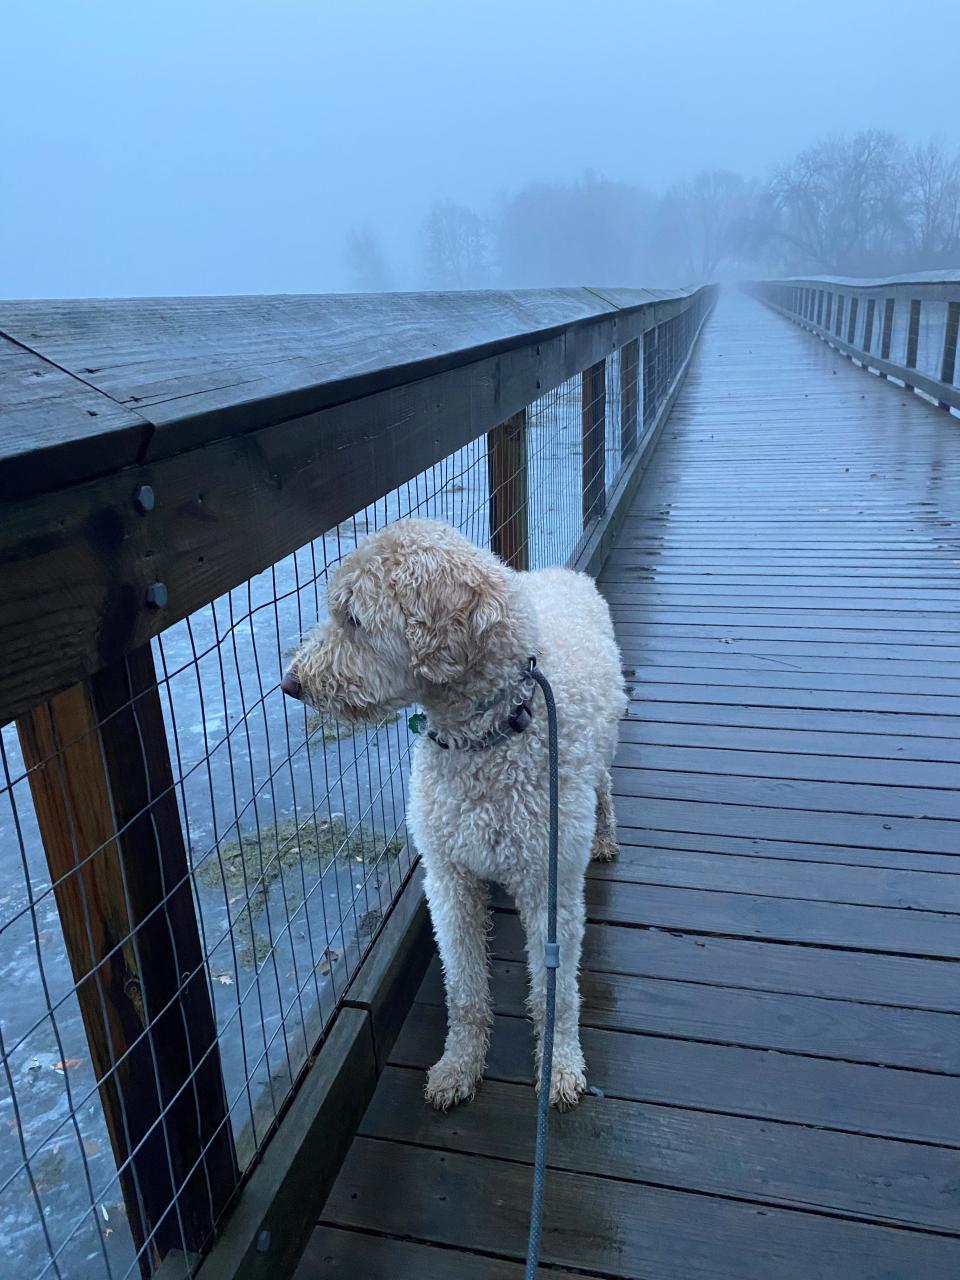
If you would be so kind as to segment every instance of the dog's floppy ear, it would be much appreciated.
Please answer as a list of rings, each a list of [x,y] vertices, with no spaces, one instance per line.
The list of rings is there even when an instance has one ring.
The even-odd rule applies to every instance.
[[[494,629],[505,621],[507,614],[506,575],[494,560],[479,559],[472,550],[462,555],[448,547],[441,549],[426,548],[408,552],[395,572],[394,585],[397,600],[404,618],[404,629],[416,676],[438,685],[460,679],[480,656]]]

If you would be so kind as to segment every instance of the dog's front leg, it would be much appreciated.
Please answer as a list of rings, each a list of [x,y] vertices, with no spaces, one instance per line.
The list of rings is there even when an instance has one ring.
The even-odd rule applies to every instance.
[[[476,875],[445,862],[437,867],[426,867],[426,893],[443,969],[448,1017],[448,1029],[443,1057],[428,1072],[426,1098],[438,1109],[444,1110],[473,1096],[484,1069],[492,1018],[487,949],[490,914],[488,885]]]
[[[550,1101],[563,1111],[575,1106],[586,1087],[585,1063],[580,1043],[579,1028],[580,995],[579,990],[579,969],[585,921],[582,875],[575,884],[562,881],[559,886],[557,932],[560,955],[556,992],[556,1015]],[[546,970],[544,962],[547,917],[546,884],[538,884],[535,889],[521,889],[516,894],[516,902],[526,934],[530,981],[529,1008],[536,1032],[536,1066],[538,1084],[542,1059],[546,993]]]

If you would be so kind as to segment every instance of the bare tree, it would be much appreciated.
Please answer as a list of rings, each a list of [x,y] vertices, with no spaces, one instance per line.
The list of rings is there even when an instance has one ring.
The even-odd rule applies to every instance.
[[[452,200],[443,200],[433,203],[424,223],[423,230],[426,265],[429,281],[432,287],[447,289],[478,288],[489,281],[489,252],[487,231],[483,220],[476,212]]]
[[[917,265],[932,266],[956,266],[960,259],[960,152],[949,153],[940,140],[932,139],[926,143],[917,145],[908,153],[905,165],[905,191],[913,253]]]
[[[788,265],[796,269],[846,273],[876,270],[894,258],[903,238],[906,216],[902,187],[901,146],[893,133],[868,129],[851,138],[835,137],[820,141],[777,170],[770,185],[772,219],[766,233],[780,242]]]
[[[347,235],[345,246],[345,258],[353,287],[362,292],[381,292],[390,289],[390,273],[379,236],[368,224],[353,228]]]

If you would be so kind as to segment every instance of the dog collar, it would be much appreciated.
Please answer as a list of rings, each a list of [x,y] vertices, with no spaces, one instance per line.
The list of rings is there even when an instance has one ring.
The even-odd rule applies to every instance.
[[[452,748],[470,751],[485,750],[507,739],[512,735],[524,732],[533,720],[532,700],[533,692],[513,706],[509,714],[479,737],[448,740],[443,739],[434,731],[429,729],[426,713],[419,712],[409,718],[408,726],[413,733],[424,736],[445,751]],[[501,696],[475,709],[473,716],[482,714],[500,701]],[[536,665],[536,658],[532,655],[522,673],[522,679],[529,679],[530,673]]]

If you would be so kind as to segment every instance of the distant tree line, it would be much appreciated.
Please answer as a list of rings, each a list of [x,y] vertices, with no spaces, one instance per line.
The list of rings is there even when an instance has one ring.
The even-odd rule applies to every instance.
[[[591,173],[572,183],[531,183],[508,197],[487,217],[453,200],[437,200],[427,212],[421,230],[415,287],[448,289],[539,286],[591,283],[598,285],[672,285],[761,271],[803,274],[887,275],[914,270],[960,267],[960,153],[935,140],[912,146],[888,131],[868,130],[849,136],[820,139],[760,182],[726,170],[705,171],[659,195]],[[391,277],[379,239],[368,226],[351,234],[346,257],[358,288],[387,288]]]

